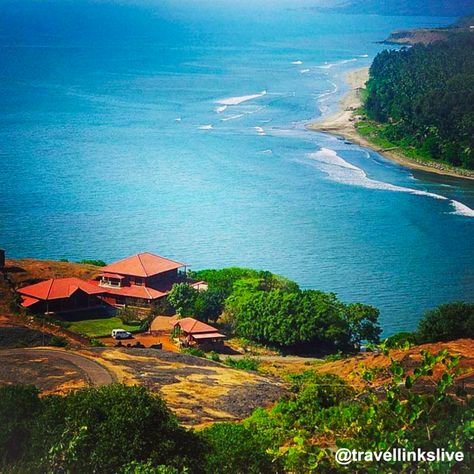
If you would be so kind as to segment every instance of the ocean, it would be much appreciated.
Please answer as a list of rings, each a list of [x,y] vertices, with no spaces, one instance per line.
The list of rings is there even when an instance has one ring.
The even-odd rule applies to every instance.
[[[305,2],[220,2],[176,1],[111,4],[107,2],[1,2],[3,21],[0,27],[0,245],[10,257],[80,260],[90,258],[112,261],[144,250],[189,263],[193,269],[232,266],[254,267],[284,275],[303,286],[337,293],[343,301],[368,303],[380,308],[384,334],[413,329],[425,310],[452,300],[474,300],[474,182],[407,170],[375,153],[329,135],[305,130],[306,123],[335,110],[342,94],[348,89],[343,77],[348,70],[369,65],[376,54],[388,46],[377,43],[395,29],[449,24],[453,18],[328,14],[308,9]]]

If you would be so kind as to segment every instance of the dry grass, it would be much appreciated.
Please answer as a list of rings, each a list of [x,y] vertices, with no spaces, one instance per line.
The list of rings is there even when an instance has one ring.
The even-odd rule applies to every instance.
[[[257,406],[270,406],[285,393],[285,388],[279,379],[233,369],[218,363],[188,355],[157,350],[131,349],[95,349],[94,352],[99,353],[103,361],[107,361],[107,367],[114,372],[118,370],[125,374],[124,379],[127,383],[140,383],[161,395],[171,409],[175,412],[182,423],[189,426],[203,426],[216,421],[225,421],[238,420],[248,416]]]
[[[445,349],[452,355],[460,355],[460,361],[458,367],[462,373],[457,378],[457,380],[464,380],[466,390],[470,392],[474,392],[474,340],[470,339],[459,339],[459,340],[447,342],[431,343],[413,347],[406,351],[402,350],[395,350],[391,352],[391,356],[398,361],[407,372],[411,373],[421,360],[421,350],[425,350],[433,354]],[[338,375],[354,386],[359,387],[365,383],[362,380],[361,375],[364,369],[380,369],[375,383],[381,385],[385,383],[390,379],[390,375],[386,369],[390,364],[389,358],[381,354],[371,353],[365,353],[347,359],[313,365],[314,370],[324,373],[332,373]],[[439,379],[442,372],[441,367],[437,367],[430,379],[434,382]]]
[[[85,279],[91,279],[100,272],[100,267],[92,265],[67,262],[52,261],[48,260],[26,259],[17,259],[19,260],[6,259],[6,267],[9,277],[14,281],[17,286],[24,286],[38,281],[52,278],[75,277]]]

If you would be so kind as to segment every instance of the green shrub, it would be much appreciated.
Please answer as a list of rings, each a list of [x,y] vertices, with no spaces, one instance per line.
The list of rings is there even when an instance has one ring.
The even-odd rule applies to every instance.
[[[174,415],[169,411],[163,401],[144,387],[137,386],[131,387],[114,384],[97,388],[84,389],[63,397],[53,396],[45,397],[42,412],[35,425],[33,437],[33,452],[36,459],[42,459],[41,464],[42,472],[115,473],[134,461],[141,462],[149,462],[153,465],[168,465],[180,468],[188,466],[194,470],[203,461],[199,458],[204,450],[201,439],[179,426]]]
[[[417,343],[417,334],[409,332],[401,332],[393,335],[385,339],[384,343],[387,348],[391,349],[404,348],[408,346],[413,345]]]
[[[202,431],[202,435],[210,445],[210,449],[206,453],[206,464],[205,471],[210,474],[255,474],[278,473],[278,464],[272,463],[272,458],[266,451],[268,444],[265,440],[257,436],[250,430],[240,424],[230,423],[218,423]]]
[[[105,344],[101,341],[99,339],[93,338],[91,340],[90,338],[90,343],[91,347],[105,347]]]
[[[216,362],[221,362],[221,358],[220,358],[219,354],[214,351],[212,351],[208,354],[208,358],[213,361]]]
[[[0,388],[0,472],[2,463],[9,463],[13,461],[19,461],[23,459],[25,453],[28,449],[31,441],[31,431],[41,407],[39,396],[39,392],[34,386],[4,386]]]
[[[203,358],[207,357],[204,351],[198,348],[192,347],[188,347],[190,348],[185,348],[181,349],[181,352],[185,354]]]
[[[257,371],[261,363],[259,359],[247,356],[243,356],[245,357],[237,359],[231,357],[227,357],[224,362],[227,365],[233,368],[242,370],[251,371]]]
[[[48,343],[49,346],[58,347],[67,347],[69,346],[69,342],[68,341],[65,337],[55,335],[51,337]]]
[[[102,260],[90,259],[84,259],[78,262],[80,264],[85,264],[92,265],[100,267],[104,267],[108,264]]]
[[[419,323],[417,332],[418,338],[422,343],[442,341],[448,341],[460,338],[474,338],[474,303],[454,302],[452,303],[444,304],[426,313]]]
[[[124,307],[119,309],[116,316],[121,320],[123,324],[128,325],[130,325],[140,320],[140,318],[138,312],[134,309],[126,306]]]

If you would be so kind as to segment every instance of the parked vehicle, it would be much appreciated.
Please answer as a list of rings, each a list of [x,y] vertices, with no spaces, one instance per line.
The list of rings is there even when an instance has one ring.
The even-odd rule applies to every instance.
[[[129,332],[122,329],[113,329],[111,333],[111,336],[116,339],[128,339],[132,337],[132,334]]]

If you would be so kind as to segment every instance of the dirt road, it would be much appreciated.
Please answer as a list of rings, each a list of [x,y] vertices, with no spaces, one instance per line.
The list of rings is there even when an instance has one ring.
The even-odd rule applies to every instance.
[[[44,383],[43,376],[47,379],[50,375],[48,369],[55,370],[62,369],[66,372],[68,367],[74,368],[77,375],[84,379],[87,385],[91,385],[98,386],[112,383],[116,380],[114,375],[105,367],[92,359],[79,354],[63,350],[47,349],[26,348],[24,349],[10,349],[0,351],[0,364],[4,369],[10,366],[12,370],[9,371],[9,378],[14,378],[18,377],[18,380],[10,380],[14,383],[25,383],[28,378],[28,383],[32,383],[40,387]]]

